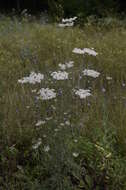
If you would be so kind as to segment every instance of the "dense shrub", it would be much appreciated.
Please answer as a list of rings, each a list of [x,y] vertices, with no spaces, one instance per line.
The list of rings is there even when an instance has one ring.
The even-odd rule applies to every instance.
[[[106,0],[102,1],[96,0],[90,0],[86,1],[82,0],[75,1],[77,0],[72,0],[70,1],[64,0],[63,3],[64,10],[66,14],[71,14],[73,15],[80,14],[80,13],[84,15],[85,16],[93,15],[97,15],[101,16],[107,13],[111,10],[116,8],[116,4],[114,0]]]
[[[8,1],[10,0],[3,1],[5,0],[1,0],[0,3],[0,10],[4,9],[5,11],[9,9],[10,10],[12,10],[12,8],[15,8],[16,11],[20,12],[24,9],[28,9],[29,12],[34,12],[38,11],[40,12],[46,10],[50,11],[49,12],[56,20],[64,15],[65,16],[80,15],[84,17],[91,15],[103,16],[109,13],[109,14],[114,12],[114,13],[118,11],[126,11],[125,6],[125,1],[119,0],[105,0],[101,1],[97,0],[55,0],[31,0],[27,1],[17,0]]]
[[[71,1],[65,0],[48,0],[49,10],[50,14],[57,20],[57,18],[62,18],[63,16],[66,17],[75,16],[75,15],[79,17],[80,19],[83,18],[83,19],[91,15],[95,15],[99,17],[101,17],[115,13],[117,13],[117,10],[119,10],[119,5],[117,2],[117,0],[116,1],[112,0],[106,0],[102,1],[96,0],[85,0],[87,1],[81,0],[77,0],[79,1],[73,0],[69,0]]]

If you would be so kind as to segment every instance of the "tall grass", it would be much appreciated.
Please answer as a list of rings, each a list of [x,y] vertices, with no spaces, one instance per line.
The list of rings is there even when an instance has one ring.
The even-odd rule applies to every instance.
[[[55,189],[60,190],[77,190],[81,189],[92,190],[100,190],[104,189],[109,190],[126,190],[126,105],[126,53],[125,49],[126,45],[126,30],[123,25],[119,26],[114,25],[110,29],[89,23],[83,28],[76,27],[63,29],[55,25],[41,25],[38,21],[29,22],[25,19],[21,21],[5,17],[0,20],[0,121],[0,188],[3,190],[12,190],[16,189],[37,190]],[[67,62],[71,60],[74,60],[74,67],[68,70],[70,79],[66,81],[54,81],[50,76],[50,72],[59,70],[58,64]],[[56,99],[47,101],[37,100],[36,94],[31,91],[35,89],[38,90],[43,87],[47,87],[54,88],[58,94]],[[45,75],[45,79],[39,84],[32,85],[28,84],[19,84],[18,79],[28,75],[31,71],[40,72]],[[86,47],[93,48],[99,53],[97,57],[84,56],[73,54],[72,51],[74,47],[82,48]],[[75,96],[73,92],[73,88],[90,88],[92,96],[82,100]],[[85,67],[99,71],[101,74],[99,78],[95,79],[84,77],[80,78],[82,71]],[[40,119],[46,123],[37,127],[36,124]],[[32,147],[37,143],[40,138],[42,143],[35,149]],[[106,80],[107,75],[113,78],[111,80]]]

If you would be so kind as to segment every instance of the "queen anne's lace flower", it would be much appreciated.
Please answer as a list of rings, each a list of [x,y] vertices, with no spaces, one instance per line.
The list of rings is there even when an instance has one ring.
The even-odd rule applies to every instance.
[[[68,68],[72,68],[74,65],[73,66],[74,62],[75,61],[68,61],[70,62],[66,62],[66,67]]]
[[[85,51],[83,52],[93,56],[97,56],[99,54],[97,52],[92,49],[86,48],[82,49]]]
[[[93,56],[96,56],[98,53],[92,49],[86,48],[82,49],[78,48],[74,48],[72,52],[78,54],[86,54],[86,53]]]
[[[49,152],[50,148],[49,145],[45,145],[47,146],[44,146],[44,152]]]
[[[36,126],[39,126],[45,124],[47,122],[40,120],[36,123],[35,127]]]
[[[75,152],[73,152],[73,157],[77,158],[79,155],[79,153]]]
[[[32,91],[34,94],[37,90],[38,89],[33,89]]]
[[[79,96],[81,98],[79,99],[84,99],[89,96],[91,96],[90,90],[88,89],[83,89],[75,90],[74,88],[75,95]]]
[[[83,72],[83,73],[85,76],[89,76],[95,78],[99,77],[100,73],[96,71],[88,69],[85,69]]]
[[[74,21],[78,18],[77,17],[73,17],[73,18],[62,19],[62,23],[59,24],[59,27],[72,27],[74,25]]]
[[[76,17],[72,17],[74,18],[70,18],[62,19],[62,23],[66,23],[73,22],[78,18]]]
[[[68,126],[70,126],[70,121],[65,121],[65,124]]]
[[[74,142],[77,143],[79,141],[76,139],[74,139]]]
[[[66,70],[68,67],[68,69],[73,67],[74,65],[73,66],[74,61],[70,61],[68,62],[64,63],[66,64],[61,64],[60,62],[59,66],[61,70]]]
[[[66,68],[66,64],[61,64],[60,62],[59,66],[61,70],[65,70]]]
[[[34,150],[38,148],[42,143],[42,141],[40,137],[38,140],[32,147]]]
[[[72,23],[61,23],[60,22],[59,27],[72,27],[74,24],[74,22],[70,22]]]
[[[47,116],[46,121],[49,121],[53,119],[53,117],[48,117]]]
[[[57,71],[59,72],[55,72],[51,73],[51,76],[54,78],[52,79],[59,80],[67,80],[68,78],[68,73],[64,71]]]
[[[112,77],[108,76],[105,78],[108,80],[112,80]]]
[[[41,88],[43,89],[40,89],[38,93],[39,95],[39,97],[37,98],[44,100],[48,100],[52,99],[56,97],[56,94],[54,89],[45,88]]]
[[[79,48],[74,48],[72,52],[78,54],[84,54],[84,50]]]
[[[40,73],[31,72],[29,76],[27,77],[23,77],[23,78],[18,80],[18,82],[23,84],[24,83],[32,83],[30,84],[40,83],[42,79],[43,80],[44,79],[44,75]]]

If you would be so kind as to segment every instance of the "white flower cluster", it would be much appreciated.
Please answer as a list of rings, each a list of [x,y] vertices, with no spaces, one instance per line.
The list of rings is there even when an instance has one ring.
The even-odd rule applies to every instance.
[[[52,99],[56,97],[56,94],[54,89],[45,88],[41,88],[43,89],[40,89],[38,93],[39,95],[39,97],[37,98],[44,100],[48,100]]]
[[[61,70],[66,70],[66,64],[63,64],[59,63],[59,66]]]
[[[72,68],[74,65],[73,66],[74,62],[75,61],[70,61],[66,63],[66,67],[68,68]]]
[[[37,127],[42,125],[46,123],[45,121],[40,120],[36,123],[35,127],[36,125]]]
[[[42,141],[40,137],[38,140],[32,147],[35,151],[36,148],[37,150],[38,148],[42,143]]]
[[[72,18],[62,19],[62,23],[59,24],[59,27],[70,27],[74,26],[74,22],[77,18],[78,17],[74,17]]]
[[[79,153],[75,152],[73,152],[72,156],[73,154],[73,157],[77,158],[79,155]]]
[[[92,49],[88,48],[84,48],[84,53],[86,53],[93,56],[97,56],[99,54],[97,52]]]
[[[71,68],[75,65],[73,65],[74,61],[70,61],[64,64],[61,64],[60,62],[59,66],[61,70],[66,70],[67,68]]]
[[[64,71],[60,71],[56,72],[52,72],[51,75],[53,78],[53,79],[58,80],[67,80],[68,78],[68,73]]]
[[[24,83],[30,83],[31,84],[40,83],[42,79],[43,80],[44,79],[44,75],[40,73],[31,72],[29,76],[27,77],[23,77],[23,78],[18,80],[18,82],[23,84]]]
[[[70,22],[72,23],[61,23],[60,22],[59,27],[70,27],[74,26],[74,22]]]
[[[85,76],[89,76],[95,78],[99,77],[100,73],[96,71],[88,69],[85,69],[83,72],[83,73]]]
[[[79,48],[74,48],[72,52],[78,54],[84,54],[84,50]]]
[[[105,78],[108,80],[112,80],[112,77],[108,76]]]
[[[72,52],[78,54],[83,54],[83,55],[87,53],[88,55],[97,56],[99,54],[97,52],[92,49],[88,48],[81,49],[79,48],[74,48]]]
[[[50,147],[51,146],[47,145],[45,146],[44,147],[44,152],[49,152],[50,151]]]
[[[62,23],[69,23],[73,22],[78,18],[76,17],[72,17],[74,18],[70,18],[62,19]]]
[[[80,97],[80,99],[84,99],[89,96],[91,96],[90,90],[86,89],[80,89],[78,90],[74,90],[75,94],[76,95]]]

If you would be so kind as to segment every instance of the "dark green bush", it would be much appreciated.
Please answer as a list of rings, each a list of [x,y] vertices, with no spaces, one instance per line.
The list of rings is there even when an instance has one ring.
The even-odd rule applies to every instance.
[[[96,15],[100,17],[105,16],[109,14],[117,11],[117,2],[113,0],[105,0],[101,1],[97,0],[68,0],[70,1],[66,0],[48,0],[49,8],[50,13],[54,16],[57,17],[61,17],[64,13],[64,17],[73,16],[77,15],[78,16],[84,17],[84,18],[91,15]]]

